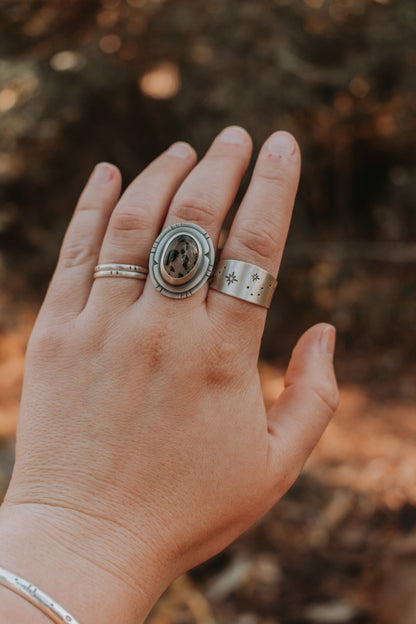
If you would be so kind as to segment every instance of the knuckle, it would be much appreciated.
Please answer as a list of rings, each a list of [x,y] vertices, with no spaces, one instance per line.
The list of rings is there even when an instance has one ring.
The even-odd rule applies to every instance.
[[[329,410],[332,414],[337,409],[339,402],[339,391],[337,385],[334,383],[328,383],[326,384],[322,384],[312,389],[313,393],[317,398],[319,402],[323,404],[325,408]]]
[[[207,349],[204,359],[205,378],[206,382],[209,387],[227,387],[234,381],[238,372],[236,369],[236,363],[238,360],[238,350],[235,344],[224,340],[219,341],[217,340],[211,342],[209,350]]]
[[[238,237],[239,239],[239,244],[243,245],[250,253],[251,256],[255,255],[262,259],[269,260],[276,255],[277,245],[276,240],[273,234],[273,230],[271,227],[267,227],[267,224],[260,221],[247,220],[241,224]]]
[[[171,209],[171,214],[176,218],[184,222],[194,222],[204,227],[211,227],[215,225],[217,220],[216,214],[217,216],[219,209],[218,200],[208,194],[205,193],[200,195],[190,196],[185,200],[174,203]]]
[[[74,237],[71,241],[64,244],[62,250],[60,263],[62,268],[66,269],[84,265],[89,263],[97,256],[88,245],[88,240],[84,237],[80,237],[76,239]]]
[[[133,210],[123,210],[117,211],[113,214],[111,226],[114,231],[119,233],[122,235],[127,234],[128,236],[130,232],[141,232],[149,230],[151,226],[151,218],[148,212],[142,208],[137,208]]]
[[[298,461],[297,457],[288,457],[288,455],[284,453],[279,457],[274,459],[270,476],[269,486],[271,491],[270,498],[276,502],[291,488],[299,476],[302,466],[302,461]]]
[[[139,354],[140,354],[142,362],[146,362],[149,372],[155,372],[160,371],[170,360],[168,353],[169,349],[167,330],[162,324],[155,324],[150,322],[148,326],[143,328],[137,344]]]
[[[28,346],[28,356],[41,361],[49,361],[51,356],[56,356],[60,351],[65,341],[65,332],[63,332],[61,327],[54,325],[43,325],[41,326],[37,326],[31,335]]]
[[[85,201],[81,198],[77,206],[76,211],[78,213],[98,213],[102,211],[102,207],[101,205],[97,203],[93,203],[90,201]]]

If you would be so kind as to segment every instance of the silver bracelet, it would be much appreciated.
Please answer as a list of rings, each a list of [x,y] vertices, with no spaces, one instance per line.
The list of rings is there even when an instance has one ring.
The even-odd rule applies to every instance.
[[[57,624],[81,624],[49,596],[31,583],[20,577],[0,567],[0,584],[14,592],[35,606]]]

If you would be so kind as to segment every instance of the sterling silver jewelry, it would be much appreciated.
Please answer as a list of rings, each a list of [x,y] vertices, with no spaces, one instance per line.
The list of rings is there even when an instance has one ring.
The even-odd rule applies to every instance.
[[[150,277],[157,290],[166,296],[173,298],[183,298],[191,296],[207,281],[213,270],[215,256],[213,244],[209,236],[200,226],[190,223],[180,223],[170,226],[160,233],[152,247],[149,262]]]
[[[113,277],[123,277],[142,280],[146,280],[147,274],[136,272],[130,271],[110,270],[107,271],[99,271],[94,273],[94,278]]]
[[[126,277],[128,278],[145,280],[148,273],[148,269],[137,265],[131,265],[111,263],[97,265],[94,270],[94,278],[109,277]]]
[[[131,271],[143,273],[148,274],[148,268],[135,265],[122,264],[112,263],[106,263],[108,264],[103,264],[95,266],[94,272],[106,270],[114,270]]]
[[[264,307],[269,308],[277,283],[276,278],[265,270],[255,265],[245,262],[237,260],[223,260],[218,265],[211,282],[210,287],[223,293]]]
[[[81,624],[49,596],[38,588],[26,580],[0,567],[0,584],[14,592],[35,606],[57,624]]]

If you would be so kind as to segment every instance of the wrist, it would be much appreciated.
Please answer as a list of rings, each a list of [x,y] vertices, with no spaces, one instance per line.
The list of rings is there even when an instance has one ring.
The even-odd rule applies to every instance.
[[[126,624],[143,622],[155,602],[173,578],[160,562],[147,551],[144,544],[138,545],[132,536],[129,554],[124,550],[124,541],[114,528],[110,529],[91,518],[75,518],[73,511],[41,505],[12,505],[4,503],[0,509],[0,566],[24,578],[48,594],[82,624],[104,624],[122,621]],[[48,619],[43,613],[10,590],[0,586],[1,596],[6,596],[5,603],[1,604],[0,619],[14,624],[12,620],[7,619],[8,613],[16,609],[19,624],[27,621],[36,624],[47,623]]]

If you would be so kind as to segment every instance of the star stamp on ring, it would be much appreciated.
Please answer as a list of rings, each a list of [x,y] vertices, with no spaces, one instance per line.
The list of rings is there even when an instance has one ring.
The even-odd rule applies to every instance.
[[[277,284],[276,278],[264,269],[255,265],[239,260],[228,259],[220,262],[214,274],[210,287],[227,295],[264,307],[269,308],[273,294]]]
[[[232,272],[225,276],[225,278],[227,281],[228,285],[232,284],[233,283],[238,282],[237,275],[236,277],[235,272]]]

